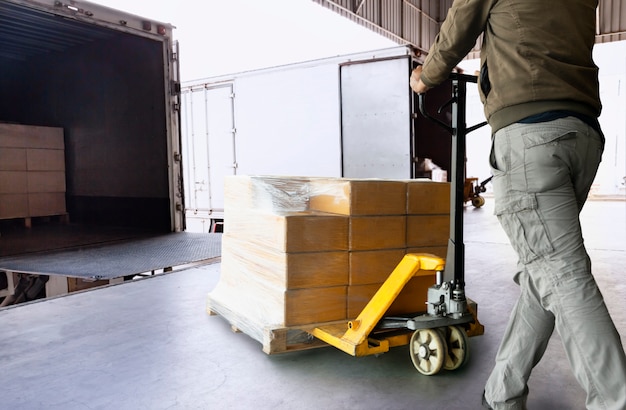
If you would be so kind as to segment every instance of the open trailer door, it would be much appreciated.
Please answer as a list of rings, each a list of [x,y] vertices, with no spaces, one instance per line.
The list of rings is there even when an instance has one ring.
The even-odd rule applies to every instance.
[[[408,82],[411,65],[411,56],[403,56],[396,58],[365,61],[345,64],[340,67],[341,90],[342,176],[350,178],[380,178],[403,179],[411,178],[412,159],[411,144],[411,92]]]

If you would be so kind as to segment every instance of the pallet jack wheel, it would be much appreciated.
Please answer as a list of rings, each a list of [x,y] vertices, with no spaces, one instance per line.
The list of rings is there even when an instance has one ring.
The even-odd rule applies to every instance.
[[[446,370],[456,370],[466,363],[469,356],[469,346],[467,334],[463,328],[459,326],[448,326],[446,333],[447,354],[443,368]]]
[[[485,203],[485,199],[482,196],[478,195],[471,199],[471,202],[474,207],[478,208],[482,207]]]
[[[439,331],[435,329],[417,329],[413,334],[410,341],[409,348],[412,361],[416,369],[421,373],[425,375],[433,375],[438,373],[442,368],[447,356],[447,351],[445,339]]]

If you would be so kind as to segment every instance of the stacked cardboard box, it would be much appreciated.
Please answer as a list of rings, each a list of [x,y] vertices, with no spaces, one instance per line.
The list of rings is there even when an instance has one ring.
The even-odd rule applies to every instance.
[[[312,180],[310,191],[310,208],[349,216],[349,277],[347,318],[355,318],[377,291],[406,253],[430,253],[445,258],[449,233],[449,184],[423,180],[401,181],[356,179]],[[387,313],[393,315],[424,311],[428,286],[434,285],[434,277],[414,277],[405,287],[390,308]]]
[[[222,241],[222,269],[220,281],[210,296],[210,300],[235,311],[242,320],[254,327],[285,327],[345,319],[348,269],[348,219],[341,215],[308,210],[309,195],[308,190],[309,179],[299,178],[249,177],[227,177],[225,184],[225,223]]]
[[[425,181],[326,178],[254,177],[227,177],[225,185],[225,221],[222,251],[222,269],[219,283],[209,296],[209,309],[221,314],[226,309],[231,321],[261,342],[264,328],[294,327],[355,318],[407,252],[430,253],[445,257],[449,227],[449,184]],[[392,315],[425,311],[427,288],[436,281],[433,275],[412,278],[387,313]]]
[[[25,218],[66,214],[65,192],[66,188],[65,175],[65,161],[63,131],[61,128],[7,124],[0,124],[0,219]]]
[[[450,231],[450,187],[448,183],[433,183],[425,181],[416,180],[407,183],[407,247],[409,253],[428,252],[444,258]]]

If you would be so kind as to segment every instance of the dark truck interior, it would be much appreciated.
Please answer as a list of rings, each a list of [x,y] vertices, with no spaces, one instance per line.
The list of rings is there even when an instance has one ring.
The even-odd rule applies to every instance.
[[[0,132],[10,135],[12,129],[19,129],[21,133],[0,137],[0,302],[3,306],[46,296],[54,277],[61,277],[68,282],[57,295],[83,288],[85,283],[100,284],[115,278],[130,279],[136,274],[158,270],[169,271],[173,267],[206,260],[219,255],[218,241],[207,239],[207,235],[175,232],[171,207],[168,156],[168,114],[169,94],[168,49],[170,43],[57,15],[51,12],[0,0]],[[16,199],[31,186],[15,179],[15,162],[11,153],[19,151],[34,127],[55,127],[62,130],[60,169],[62,192],[58,192],[63,209],[55,213],[23,214]],[[38,185],[41,190],[47,190],[45,182]],[[31,202],[24,205],[31,213]]]
[[[58,16],[0,0],[0,123],[62,128],[65,153],[65,200],[69,226],[60,229],[55,218],[33,218],[31,228],[25,228],[23,220],[0,219],[0,256],[98,242],[112,237],[134,235],[138,232],[168,232],[172,230],[169,195],[164,67],[164,43],[157,41]],[[2,200],[11,201],[10,197],[5,195]]]
[[[27,125],[61,127],[64,133],[67,213],[72,224],[149,229],[164,232],[171,231],[168,173],[166,108],[164,74],[164,46],[162,42],[60,17],[53,14],[0,1],[0,122]]]

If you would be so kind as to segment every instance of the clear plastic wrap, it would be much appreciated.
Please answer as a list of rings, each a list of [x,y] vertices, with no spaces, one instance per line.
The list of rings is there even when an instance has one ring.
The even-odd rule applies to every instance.
[[[354,318],[369,300],[406,253],[429,253],[445,257],[449,230],[449,184],[422,180],[399,180],[250,176],[232,176],[225,180],[225,221],[223,241],[221,278],[216,288],[209,296],[209,310],[214,305],[227,315],[230,321],[244,327],[244,331],[263,343],[267,338],[267,329],[287,328]],[[414,277],[401,293],[389,312],[395,314],[423,311],[427,288],[434,283],[434,276]]]
[[[319,179],[311,180],[309,185],[310,209],[352,216],[372,216],[395,215],[406,215],[407,181],[375,179],[352,179],[336,178],[334,179]]]

